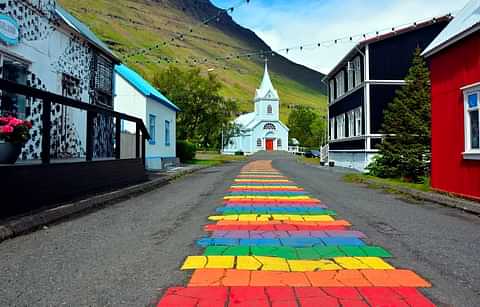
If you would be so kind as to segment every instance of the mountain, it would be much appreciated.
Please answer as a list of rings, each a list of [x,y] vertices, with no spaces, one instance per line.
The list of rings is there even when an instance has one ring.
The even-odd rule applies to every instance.
[[[252,31],[237,24],[227,13],[207,25],[201,25],[202,21],[218,14],[222,11],[206,0],[57,0],[60,4],[76,17],[86,24],[127,64],[139,72],[148,80],[152,80],[155,72],[172,62],[185,67],[196,66],[201,68],[202,72],[213,71],[225,85],[222,94],[238,101],[242,112],[250,112],[253,108],[252,100],[256,89],[260,83],[263,72],[263,60],[258,56],[237,58],[236,55],[260,50],[271,51],[268,45]],[[311,107],[320,114],[324,114],[326,110],[325,86],[322,82],[323,74],[292,62],[279,54],[269,55],[269,64],[272,80],[280,95],[282,104],[281,117],[285,122],[292,107],[303,105]]]

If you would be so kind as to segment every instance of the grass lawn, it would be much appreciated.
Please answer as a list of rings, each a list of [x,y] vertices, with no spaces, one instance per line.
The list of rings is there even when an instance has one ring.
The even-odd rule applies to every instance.
[[[222,155],[218,153],[214,152],[197,152],[196,156],[194,160],[188,162],[187,164],[201,165],[214,166],[220,165],[226,162],[243,161],[247,159],[247,157],[243,156],[226,155]]]
[[[320,165],[320,158],[309,158],[302,156],[298,158],[299,161],[307,164],[318,165]]]
[[[368,184],[371,188],[380,188],[383,186],[388,186],[395,190],[395,188],[404,188],[413,189],[421,191],[427,192],[431,191],[430,184],[429,180],[421,184],[411,183],[412,182],[407,182],[401,179],[385,179],[367,175],[363,174],[348,174],[344,176],[344,181],[352,183],[364,183]]]

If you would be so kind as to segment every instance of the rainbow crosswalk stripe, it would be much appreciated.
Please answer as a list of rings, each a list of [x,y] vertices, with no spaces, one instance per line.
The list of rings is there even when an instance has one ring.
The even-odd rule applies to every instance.
[[[361,232],[350,229],[351,225],[347,220],[336,219],[336,213],[329,209],[271,166],[271,161],[262,160],[249,163],[245,166],[224,198],[224,206],[216,210],[216,214],[208,218],[216,224],[205,225],[204,230],[210,235],[197,241],[198,245],[205,248],[203,255],[186,257],[181,270],[193,270],[193,274],[187,286],[168,289],[158,304],[159,307],[176,306],[270,306],[274,307],[317,306],[435,306],[417,289],[431,287],[430,283],[411,270],[397,269],[387,262],[393,256],[383,248],[366,244],[364,240],[366,236]]]

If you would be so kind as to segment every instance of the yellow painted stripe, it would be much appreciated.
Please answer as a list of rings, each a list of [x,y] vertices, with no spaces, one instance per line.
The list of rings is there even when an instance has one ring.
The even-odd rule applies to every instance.
[[[233,181],[238,182],[259,182],[263,183],[263,182],[267,183],[271,182],[272,183],[285,183],[290,182],[289,180],[285,179],[236,179]]]
[[[382,270],[391,270],[396,269],[379,257],[339,257],[328,260],[324,259],[320,260],[293,260],[277,257],[255,256],[189,256],[185,261],[181,269],[184,270],[207,269],[232,269],[254,271],[270,271],[293,272],[307,272],[337,270],[359,270],[363,269]]]
[[[269,215],[263,214],[241,214],[237,215],[219,215],[209,216],[208,219],[212,221],[243,221],[247,222],[270,221],[286,221],[309,222],[327,222],[336,220],[332,216],[326,215],[302,215],[286,214],[282,215],[278,214]]]

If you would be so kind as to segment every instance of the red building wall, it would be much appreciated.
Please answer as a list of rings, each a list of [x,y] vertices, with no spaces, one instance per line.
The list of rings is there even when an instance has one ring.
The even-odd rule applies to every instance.
[[[432,187],[436,189],[475,198],[480,199],[480,160],[464,160],[462,154],[465,150],[464,113],[464,101],[463,94],[460,88],[480,81],[480,32],[476,33],[431,57],[432,105]]]

